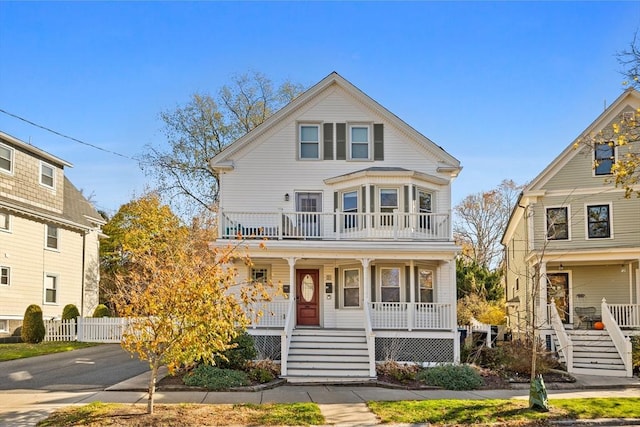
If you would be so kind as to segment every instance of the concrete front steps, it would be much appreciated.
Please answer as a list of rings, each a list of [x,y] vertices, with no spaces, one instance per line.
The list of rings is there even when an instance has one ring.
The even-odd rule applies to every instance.
[[[624,364],[612,340],[607,331],[601,330],[566,330],[573,345],[573,372],[579,374],[606,376],[625,377],[626,375]],[[562,356],[560,361],[565,362]]]
[[[290,383],[358,383],[367,382],[375,378],[369,377],[369,359],[365,330],[340,329],[298,328],[293,331],[287,361],[287,375],[283,377]]]

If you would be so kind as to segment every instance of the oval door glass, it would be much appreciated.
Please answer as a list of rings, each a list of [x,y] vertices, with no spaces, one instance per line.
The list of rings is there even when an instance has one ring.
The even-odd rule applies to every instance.
[[[312,277],[308,274],[303,278],[302,285],[302,296],[304,300],[304,301],[309,302],[313,299],[314,293],[314,282]]]

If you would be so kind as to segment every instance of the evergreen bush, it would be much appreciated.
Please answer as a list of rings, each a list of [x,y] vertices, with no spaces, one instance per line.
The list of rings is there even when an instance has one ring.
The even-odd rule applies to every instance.
[[[217,356],[214,360],[216,366],[223,369],[244,370],[248,362],[254,359],[257,355],[254,344],[253,338],[245,330],[242,333],[238,334],[236,338],[232,340],[232,343],[236,345],[235,347],[223,352],[221,356]]]
[[[78,308],[73,304],[67,304],[63,309],[62,316],[62,320],[68,320],[75,319],[80,316],[80,314]]]
[[[450,390],[471,390],[476,389],[483,385],[483,380],[478,372],[468,365],[456,365],[448,364],[426,369],[417,374],[416,379],[423,382],[428,385],[441,387]]]
[[[107,306],[103,304],[99,304],[94,311],[92,317],[97,318],[106,317],[110,317],[110,311]]]
[[[227,369],[222,369],[211,365],[201,364],[184,376],[183,380],[186,385],[204,387],[209,390],[216,391],[225,390],[234,387],[250,385],[246,372]]]
[[[45,329],[42,310],[38,305],[33,304],[28,306],[25,312],[21,332],[21,337],[24,343],[38,343],[43,341],[46,332]]]

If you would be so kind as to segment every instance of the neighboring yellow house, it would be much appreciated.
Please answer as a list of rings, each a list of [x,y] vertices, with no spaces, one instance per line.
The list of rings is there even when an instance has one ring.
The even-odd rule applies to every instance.
[[[89,315],[98,303],[99,265],[99,238],[104,219],[64,175],[64,169],[72,164],[0,131],[0,337],[12,334],[21,324],[25,309],[31,304],[42,306],[44,318],[60,317],[65,304],[75,304],[83,315]]]
[[[638,143],[616,148],[605,143],[596,150],[579,142],[585,137],[633,115],[639,120],[640,95],[635,89],[628,89],[549,165],[525,187],[512,214],[502,241],[505,247],[508,324],[516,337],[525,334],[531,325],[533,311],[532,294],[535,283],[539,285],[539,297],[536,301],[537,328],[549,347],[556,349],[570,371],[598,375],[631,376],[631,368],[629,336],[640,333],[640,197],[624,198],[624,191],[610,183],[612,164],[629,150],[639,150]],[[597,322],[604,322],[604,331],[596,330]]]

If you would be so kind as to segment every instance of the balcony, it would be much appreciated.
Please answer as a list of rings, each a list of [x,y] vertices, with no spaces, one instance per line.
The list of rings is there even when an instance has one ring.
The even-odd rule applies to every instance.
[[[452,236],[449,214],[423,213],[401,213],[397,212],[383,213],[308,212],[239,212],[221,211],[219,232],[222,239],[251,238],[269,239],[328,240],[405,240],[450,241]]]

